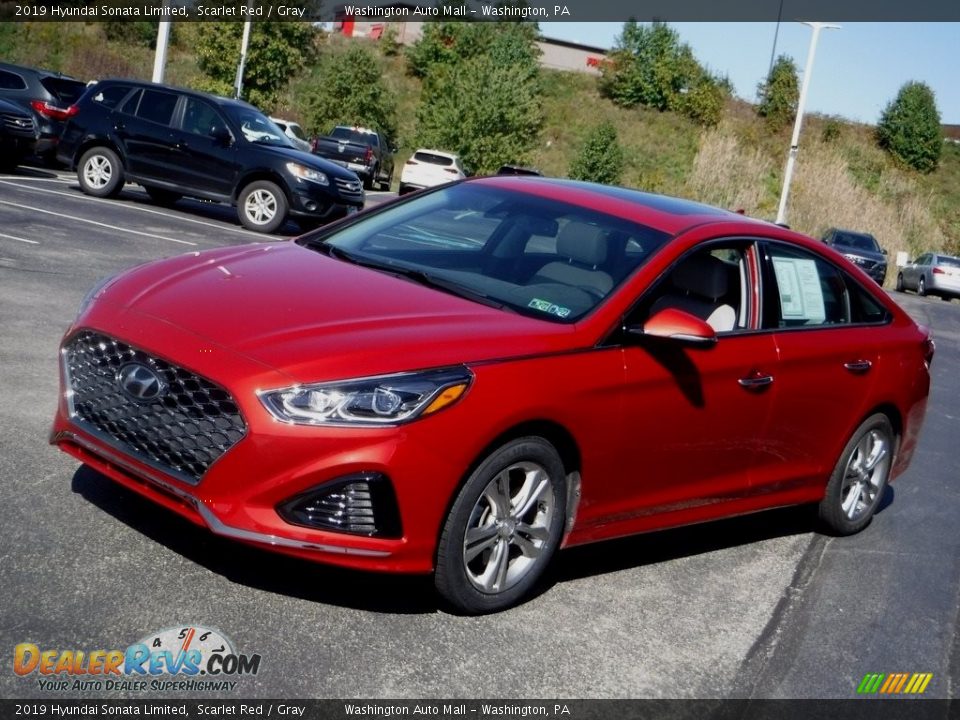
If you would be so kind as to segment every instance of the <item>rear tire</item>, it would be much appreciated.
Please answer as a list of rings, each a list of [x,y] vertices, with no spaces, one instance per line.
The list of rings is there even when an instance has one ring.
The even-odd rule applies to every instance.
[[[917,290],[917,294],[920,296],[927,296],[926,284],[925,280],[923,276],[921,276],[918,281]]]
[[[81,158],[77,171],[78,180],[81,188],[86,194],[101,198],[114,197],[120,193],[124,184],[124,171],[118,155],[112,150],[106,147],[94,147],[87,151]]]
[[[856,430],[842,452],[828,483],[825,495],[819,506],[819,517],[832,533],[843,536],[857,533],[869,524],[879,504],[886,489],[896,443],[892,425],[886,415],[877,413],[865,420]]]
[[[286,222],[288,213],[288,202],[282,189],[273,182],[262,180],[250,183],[242,190],[238,199],[237,210],[240,221],[247,228],[256,232],[271,233],[278,229]]]
[[[904,285],[902,273],[898,273],[896,281],[895,291],[899,292],[904,292]]]
[[[561,542],[566,514],[566,480],[562,461],[552,445],[540,437],[524,437],[510,442],[491,453],[469,477],[457,496],[446,521],[438,546],[435,579],[436,589],[455,610],[468,614],[495,612],[511,606],[526,596],[543,574]]]
[[[392,184],[392,172],[385,180],[383,180],[379,183],[379,187],[381,191],[390,191]]]

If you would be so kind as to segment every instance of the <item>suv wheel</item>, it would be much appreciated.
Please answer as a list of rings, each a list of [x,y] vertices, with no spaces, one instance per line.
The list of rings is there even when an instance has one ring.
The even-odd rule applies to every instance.
[[[113,197],[119,194],[124,184],[124,172],[118,156],[113,150],[105,147],[96,147],[87,151],[81,158],[77,173],[80,186],[85,193],[97,197]]]
[[[271,233],[281,227],[287,219],[288,203],[285,195],[281,188],[271,181],[255,181],[244,188],[240,194],[237,208],[240,221],[245,227],[256,232]]]

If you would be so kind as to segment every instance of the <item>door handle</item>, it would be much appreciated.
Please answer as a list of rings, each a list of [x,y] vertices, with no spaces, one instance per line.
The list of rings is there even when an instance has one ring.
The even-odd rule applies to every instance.
[[[746,377],[738,379],[740,386],[750,390],[762,389],[772,384],[774,380],[773,376],[768,374],[764,374],[759,371],[754,371]]]
[[[844,368],[853,373],[864,373],[870,370],[872,366],[872,362],[868,360],[857,360],[844,363]]]

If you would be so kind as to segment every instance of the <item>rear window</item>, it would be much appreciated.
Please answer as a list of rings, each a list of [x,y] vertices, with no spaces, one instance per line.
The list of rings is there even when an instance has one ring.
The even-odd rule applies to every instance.
[[[421,162],[442,166],[451,166],[454,164],[452,158],[437,154],[425,152],[416,152],[413,157],[414,160]]]
[[[345,140],[349,142],[374,147],[379,147],[378,135],[372,133],[356,131],[346,127],[336,127],[331,133],[329,137],[339,140]]]
[[[85,83],[75,80],[65,78],[51,77],[45,77],[40,80],[42,86],[56,98],[61,103],[65,105],[70,105],[76,102],[82,94],[86,88]]]
[[[941,266],[960,268],[960,258],[953,257],[947,256],[939,256],[937,264]]]

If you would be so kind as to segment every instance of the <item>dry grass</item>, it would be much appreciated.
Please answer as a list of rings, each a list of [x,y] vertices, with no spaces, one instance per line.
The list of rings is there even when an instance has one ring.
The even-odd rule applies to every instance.
[[[769,190],[769,180],[774,174],[773,162],[757,148],[744,148],[725,123],[717,128],[703,133],[684,194],[702,202],[730,209],[743,209],[748,215],[762,217],[769,214],[772,199]]]

